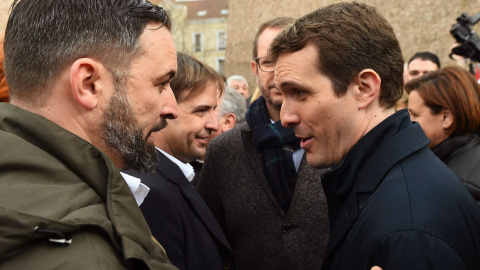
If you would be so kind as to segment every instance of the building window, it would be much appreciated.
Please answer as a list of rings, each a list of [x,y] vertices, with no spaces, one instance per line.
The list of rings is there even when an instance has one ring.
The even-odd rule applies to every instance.
[[[224,50],[226,49],[227,37],[226,32],[224,31],[221,31],[217,32],[217,50]]]
[[[202,33],[194,33],[193,40],[193,47],[194,52],[201,52],[203,48],[202,43]]]
[[[216,68],[217,72],[223,75],[224,75],[224,70],[225,58],[223,57],[219,57],[217,58],[216,59]]]

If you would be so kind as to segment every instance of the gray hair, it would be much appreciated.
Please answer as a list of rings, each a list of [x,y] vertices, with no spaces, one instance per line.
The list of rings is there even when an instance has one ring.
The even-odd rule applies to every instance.
[[[245,120],[246,106],[246,102],[244,97],[239,93],[226,85],[225,90],[221,100],[221,104],[219,113],[219,117],[222,117],[227,114],[231,113],[235,114],[236,118],[236,125],[243,123]]]
[[[230,82],[233,81],[244,81],[246,84],[248,88],[248,81],[243,76],[239,75],[233,75],[231,76],[227,79],[227,86],[231,87],[230,86]]]

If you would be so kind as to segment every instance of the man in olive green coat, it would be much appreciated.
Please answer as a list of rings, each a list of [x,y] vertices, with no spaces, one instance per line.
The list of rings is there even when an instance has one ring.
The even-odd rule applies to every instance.
[[[147,1],[137,0],[23,0],[14,2],[5,35],[5,73],[9,84],[11,103],[0,103],[0,269],[174,269],[161,246],[153,237],[138,207],[148,193],[148,188],[137,179],[122,175],[118,169],[128,168],[146,171],[155,170],[156,154],[150,134],[164,127],[167,119],[177,117],[177,105],[169,84],[177,69],[176,54],[170,31],[171,23],[165,11]]]

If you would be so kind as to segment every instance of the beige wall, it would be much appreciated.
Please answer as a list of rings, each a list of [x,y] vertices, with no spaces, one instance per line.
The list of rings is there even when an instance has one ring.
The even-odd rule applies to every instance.
[[[190,22],[185,24],[184,39],[185,43],[183,48],[176,48],[179,50],[190,53],[197,58],[200,59],[213,68],[218,71],[216,63],[218,58],[225,58],[225,50],[217,50],[217,31],[227,31],[227,20],[223,18],[205,22]],[[193,52],[193,39],[194,33],[202,33],[203,48],[201,52]]]

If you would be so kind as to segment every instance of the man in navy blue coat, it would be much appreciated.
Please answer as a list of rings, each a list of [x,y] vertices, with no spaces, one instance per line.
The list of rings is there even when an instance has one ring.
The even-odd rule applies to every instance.
[[[332,167],[321,179],[327,197],[331,232],[322,269],[369,269],[375,265],[385,269],[480,269],[480,210],[471,196],[456,177],[428,148],[429,141],[418,123],[412,123],[406,110],[395,112],[394,107],[403,90],[403,61],[399,44],[391,27],[372,7],[355,2],[334,4],[317,10],[299,19],[275,39],[270,48],[271,60],[275,62],[275,78],[277,86],[283,96],[281,115],[282,125],[294,128],[307,154],[307,161],[313,168]]]
[[[193,167],[188,163],[205,156],[206,148],[211,133],[219,128],[216,109],[218,98],[222,95],[224,88],[223,77],[203,63],[184,53],[177,52],[178,69],[176,75],[170,83],[178,104],[178,117],[174,119],[169,119],[166,127],[160,132],[152,133],[159,158],[155,173],[147,174],[136,171],[125,171],[125,173],[139,178],[150,190],[140,208],[155,238],[162,244],[172,264],[183,270],[194,270],[235,269],[233,252],[224,234],[210,210],[192,184],[194,173]]]

